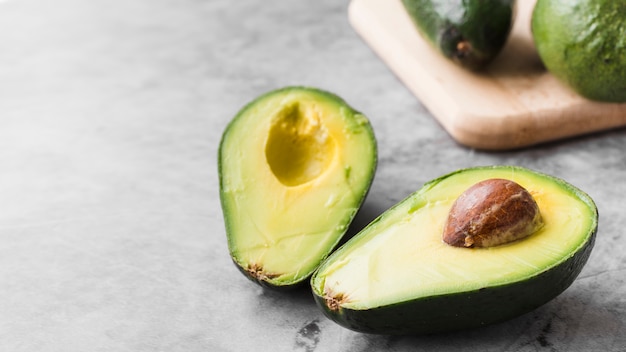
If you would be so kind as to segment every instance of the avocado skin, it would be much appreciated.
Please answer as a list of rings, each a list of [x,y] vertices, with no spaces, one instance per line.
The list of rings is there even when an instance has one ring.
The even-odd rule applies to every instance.
[[[626,7],[622,1],[608,0],[538,0],[533,10],[531,21],[531,31],[539,56],[549,72],[559,80],[580,95],[594,101],[621,103],[626,102],[626,20]]]
[[[478,70],[489,64],[503,48],[510,32],[515,14],[516,0],[455,0],[451,1],[443,0],[402,0],[404,7],[417,28],[433,47],[443,55],[461,66],[470,70]]]
[[[491,166],[489,167],[476,167],[471,169],[508,168],[513,171],[530,172],[552,179],[585,202],[595,213],[595,225],[584,245],[559,264],[538,273],[533,277],[503,285],[482,288],[478,290],[427,297],[401,302],[395,304],[360,310],[341,307],[337,310],[332,310],[328,307],[322,294],[313,288],[314,300],[325,316],[345,328],[364,333],[388,335],[421,335],[455,331],[481,327],[508,320],[532,311],[553,299],[570,286],[581,272],[591,253],[595,242],[598,224],[598,213],[597,206],[587,194],[568,183],[556,177],[514,166]],[[426,183],[422,189],[427,189],[446,178],[469,169],[461,169]],[[310,282],[312,287],[317,274],[315,272]],[[371,223],[368,227],[380,220],[384,213]]]
[[[551,300],[571,285],[584,266],[591,253],[595,239],[595,230],[588,244],[556,268],[543,272],[532,279],[498,287],[487,288],[475,291],[425,298],[367,310],[353,310],[341,307],[338,311],[331,311],[326,305],[323,297],[314,294],[315,301],[322,310],[325,316],[348,329],[364,333],[394,335],[419,335],[454,331],[480,327],[508,320],[532,311]]]
[[[230,244],[231,228],[229,214],[224,206],[226,202],[224,192],[222,191],[225,187],[225,180],[223,170],[223,158],[225,141],[228,136],[230,130],[234,128],[240,118],[254,109],[256,104],[260,102],[293,92],[303,92],[314,97],[320,101],[328,101],[339,106],[354,115],[363,115],[351,106],[341,97],[329,91],[315,87],[307,86],[286,86],[284,87],[272,90],[260,95],[242,107],[226,127],[222,135],[218,149],[218,162],[217,169],[219,178],[220,202],[222,205],[225,228],[230,249]],[[356,209],[346,221],[345,232],[337,238],[333,246],[329,248],[325,256],[319,259],[320,263],[335,249],[339,246],[349,227],[368,194],[372,183],[377,166],[378,160],[378,153],[376,139],[372,126],[369,121],[365,124],[360,126],[369,137],[373,144],[374,152],[370,173],[371,177],[367,181],[358,201],[355,205]],[[298,280],[290,282],[277,282],[270,279],[259,279],[255,277],[240,263],[236,260],[231,251],[230,255],[232,262],[243,275],[252,282],[266,289],[277,291],[288,291],[306,286],[308,281],[314,270],[301,276]]]

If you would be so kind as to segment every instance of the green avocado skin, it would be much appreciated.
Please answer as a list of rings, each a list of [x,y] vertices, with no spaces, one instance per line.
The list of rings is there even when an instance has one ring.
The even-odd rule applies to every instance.
[[[540,174],[552,179],[578,197],[594,210],[594,226],[588,236],[588,240],[577,251],[570,253],[568,257],[558,265],[540,272],[530,278],[498,286],[485,287],[478,290],[427,297],[374,308],[361,310],[342,307],[334,311],[328,307],[322,294],[313,288],[312,292],[316,303],[326,317],[344,327],[359,332],[386,335],[420,335],[456,331],[477,328],[508,320],[529,312],[543,305],[553,299],[569,287],[580,273],[589,258],[595,243],[598,223],[598,213],[597,206],[587,194],[563,180],[544,174]],[[426,183],[422,188],[427,188],[454,174],[464,172],[464,168]],[[527,170],[520,167],[509,167],[513,170]],[[369,226],[377,222],[382,217],[378,217]],[[311,281],[311,287],[317,274],[315,273]]]
[[[490,63],[504,47],[511,29],[515,13],[515,0],[402,0],[404,7],[418,30],[441,54],[465,68],[472,70],[478,70]]]
[[[558,267],[540,274],[532,279],[499,287],[487,288],[471,292],[452,294],[399,303],[367,310],[354,310],[343,308],[332,312],[326,305],[323,297],[314,294],[315,301],[327,317],[345,328],[364,333],[391,335],[419,335],[455,331],[476,328],[508,320],[529,312],[550,301],[571,285],[584,266],[591,253],[595,238],[595,231],[587,244]]]
[[[562,82],[584,97],[592,100],[608,102],[626,102],[626,7],[623,1],[607,0],[538,0],[532,14],[531,25],[532,34],[538,53],[549,72]]]

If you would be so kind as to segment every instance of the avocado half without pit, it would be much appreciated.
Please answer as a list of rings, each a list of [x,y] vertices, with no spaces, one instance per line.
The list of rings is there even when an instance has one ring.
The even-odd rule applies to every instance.
[[[590,256],[598,224],[598,212],[593,200],[585,193],[563,180],[524,168],[508,166],[494,166],[463,169],[428,182],[419,190],[385,212],[327,258],[310,279],[315,300],[326,316],[343,326],[361,332],[385,334],[425,334],[478,327],[506,320],[529,312],[554,298],[571,285]]]
[[[261,285],[276,288],[295,286],[308,278],[321,262],[338,244],[365,198],[374,176],[377,158],[376,140],[367,117],[352,108],[338,96],[323,90],[307,87],[287,87],[262,95],[243,108],[225,129],[220,143],[218,162],[221,200],[230,255],[236,265],[248,278]]]

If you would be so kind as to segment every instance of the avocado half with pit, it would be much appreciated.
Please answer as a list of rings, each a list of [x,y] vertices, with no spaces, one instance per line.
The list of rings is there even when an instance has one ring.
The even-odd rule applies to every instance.
[[[264,286],[273,287],[291,287],[306,280],[330,252],[337,246],[364,200],[372,182],[376,166],[377,152],[375,137],[368,119],[336,95],[319,89],[307,87],[286,87],[262,95],[243,108],[225,129],[220,145],[218,162],[221,200],[230,255],[237,266],[247,277]]]
[[[422,188],[381,215],[326,259],[310,279],[315,300],[326,316],[343,326],[361,332],[385,334],[423,334],[473,328],[506,320],[526,313],[553,299],[573,283],[590,255],[598,225],[598,212],[593,200],[585,193],[563,180],[524,168],[507,166],[492,166],[460,170],[426,183]],[[538,221],[530,206],[529,218],[534,232],[505,244],[483,247],[448,244],[443,240],[454,204],[464,195],[475,200],[481,197],[478,191],[467,196],[467,191],[477,185],[493,179],[511,181],[526,190],[533,198],[542,218]],[[510,193],[508,199],[518,199],[517,193]]]

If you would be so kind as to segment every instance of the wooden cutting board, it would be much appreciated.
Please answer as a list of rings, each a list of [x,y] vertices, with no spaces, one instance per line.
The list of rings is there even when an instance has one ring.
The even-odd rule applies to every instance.
[[[534,0],[518,1],[517,15],[509,40],[501,53],[484,73],[475,73],[462,69],[441,56],[420,36],[404,9],[400,0],[351,0],[348,12],[350,22],[355,30],[427,108],[451,136],[460,143],[473,148],[494,150],[519,148],[545,142],[599,131],[626,125],[626,104],[618,104],[595,102],[583,98],[556,80],[543,66],[536,52],[530,31],[530,21]]]

